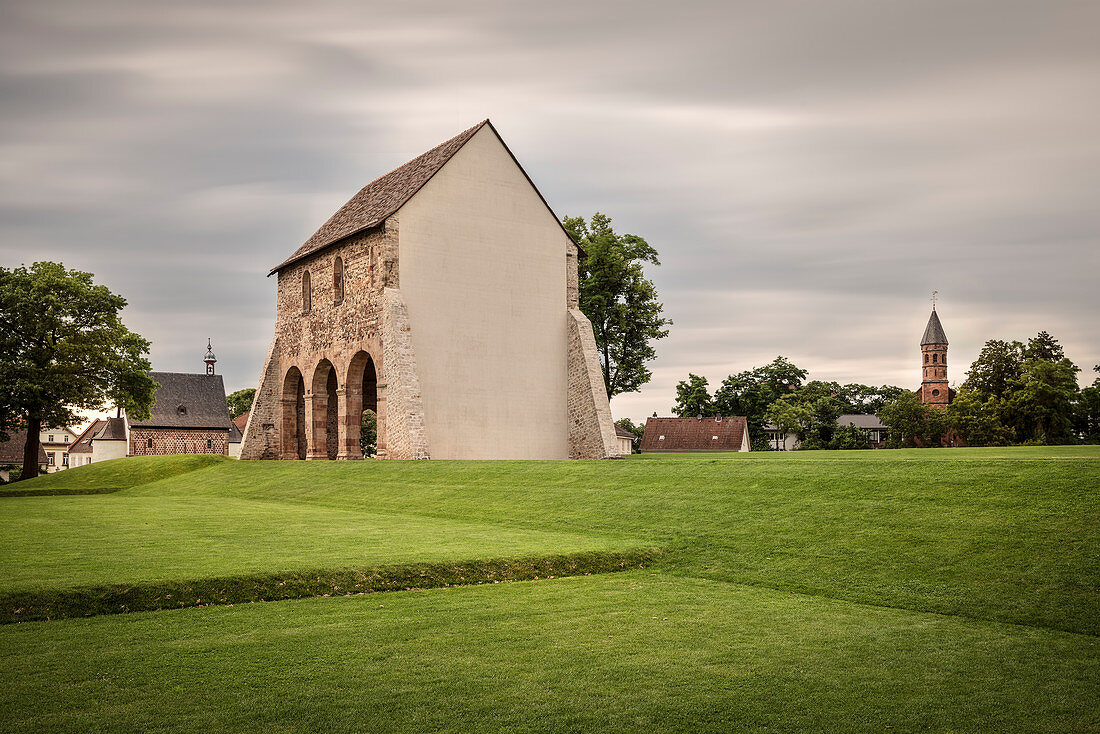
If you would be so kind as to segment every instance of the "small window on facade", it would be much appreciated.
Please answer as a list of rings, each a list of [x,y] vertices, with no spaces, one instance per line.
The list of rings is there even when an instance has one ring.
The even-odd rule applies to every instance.
[[[68,467],[69,465],[69,454],[67,453],[63,453],[62,464],[63,466]]]
[[[311,280],[309,270],[303,272],[302,279],[302,295],[303,311],[308,313],[311,309]]]
[[[938,359],[938,355],[937,354],[933,354],[932,357],[932,361],[933,363],[937,363]]]
[[[928,363],[929,361],[929,356],[927,353],[924,355],[924,359],[925,363]]]
[[[932,395],[935,396],[939,396],[940,392],[938,389],[933,389],[932,391]]]
[[[344,298],[344,265],[341,257],[337,256],[334,261],[333,278],[334,300],[335,304],[340,304]]]
[[[153,442],[152,438],[148,438],[147,440],[146,447],[148,448],[152,448],[153,444]]]
[[[47,465],[52,466],[55,464],[55,455],[52,451],[47,454]]]
[[[55,443],[55,435],[51,434],[50,434],[48,438],[48,443]]]
[[[715,436],[712,436],[712,440],[718,440],[719,437],[717,435],[713,435]]]
[[[207,441],[207,448],[208,450],[212,449],[212,441],[213,440],[209,439]]]
[[[660,435],[658,439],[662,441],[665,440],[665,436],[664,435]]]

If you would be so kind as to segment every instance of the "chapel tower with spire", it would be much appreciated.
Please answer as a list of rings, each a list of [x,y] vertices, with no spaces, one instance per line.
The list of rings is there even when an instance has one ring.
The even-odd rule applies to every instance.
[[[946,406],[950,401],[950,392],[947,375],[947,363],[948,341],[935,308],[935,301],[921,341],[922,363],[922,384],[920,394],[922,403],[937,406]]]

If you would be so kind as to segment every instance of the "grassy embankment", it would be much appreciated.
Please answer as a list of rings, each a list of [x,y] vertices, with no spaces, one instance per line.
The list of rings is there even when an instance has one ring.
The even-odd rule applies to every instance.
[[[435,729],[820,729],[1087,730],[1100,725],[1095,703],[1100,687],[1100,450],[1069,448],[728,456],[650,457],[603,463],[530,462],[309,464],[225,462],[103,496],[1,498],[0,592],[29,593],[86,586],[419,562],[605,552],[660,546],[664,552],[649,571],[542,582],[19,624],[0,628],[7,691],[0,691],[0,710],[13,725],[32,728]],[[35,480],[53,488],[95,465]]]

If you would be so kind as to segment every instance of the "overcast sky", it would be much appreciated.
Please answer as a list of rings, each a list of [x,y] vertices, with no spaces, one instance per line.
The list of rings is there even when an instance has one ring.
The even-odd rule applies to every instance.
[[[605,212],[619,230],[644,236],[660,253],[663,265],[650,271],[674,324],[643,391],[613,400],[616,418],[669,413],[676,383],[691,370],[712,382],[785,354],[817,379],[919,386],[919,341],[936,289],[957,383],[987,338],[1024,339],[1045,328],[1061,340],[1089,383],[1100,356],[1100,55],[1098,2],[931,2],[477,2],[124,2],[35,0],[0,4],[0,264],[8,267],[46,258],[88,271],[129,300],[125,323],[151,340],[154,369],[198,372],[210,336],[229,390],[255,385],[273,332],[275,281],[264,276],[365,183],[488,116],[560,216]]]

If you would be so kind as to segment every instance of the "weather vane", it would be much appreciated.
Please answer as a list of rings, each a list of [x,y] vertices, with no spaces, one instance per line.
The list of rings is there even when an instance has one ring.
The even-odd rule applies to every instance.
[[[938,291],[933,291],[930,299],[932,303],[933,310],[935,310],[936,303],[937,299]]]

